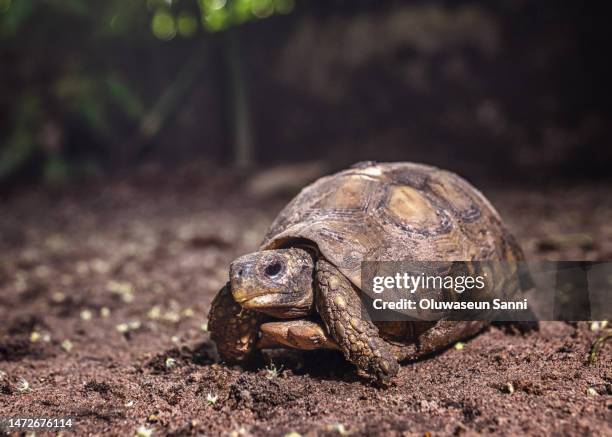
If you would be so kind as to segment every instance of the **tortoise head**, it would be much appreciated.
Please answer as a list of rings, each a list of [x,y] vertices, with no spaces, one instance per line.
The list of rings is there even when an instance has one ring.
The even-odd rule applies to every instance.
[[[305,250],[294,248],[288,249],[267,250],[244,255],[230,264],[230,280],[233,297],[243,308],[253,310],[280,318],[295,318],[307,315],[312,309],[314,297],[313,284],[314,261],[311,255]]]

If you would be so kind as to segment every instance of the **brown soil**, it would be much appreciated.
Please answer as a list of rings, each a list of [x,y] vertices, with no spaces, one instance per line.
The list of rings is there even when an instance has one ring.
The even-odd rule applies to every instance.
[[[292,431],[305,435],[530,434],[612,435],[612,345],[604,346],[598,363],[587,366],[585,358],[594,335],[587,323],[542,323],[539,332],[513,336],[494,327],[465,344],[462,350],[452,348],[428,359],[403,365],[395,385],[385,389],[361,381],[337,353],[276,354],[257,369],[232,368],[218,362],[204,323],[211,300],[226,279],[228,263],[236,256],[254,249],[266,228],[287,199],[259,200],[242,198],[240,186],[229,183],[229,176],[213,175],[202,178],[145,178],[60,193],[30,191],[13,196],[0,205],[0,375],[0,416],[75,416],[78,435],[110,434],[133,435],[140,426],[153,430],[153,435],[283,435]],[[541,259],[612,259],[612,186],[583,186],[571,189],[484,189],[520,240],[529,257]]]

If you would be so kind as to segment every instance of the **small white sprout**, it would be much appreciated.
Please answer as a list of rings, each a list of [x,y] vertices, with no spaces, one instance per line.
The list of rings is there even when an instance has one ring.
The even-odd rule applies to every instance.
[[[153,434],[153,429],[147,428],[145,426],[141,426],[136,430],[135,437],[151,437]]]
[[[200,329],[204,332],[208,332],[208,323],[203,323],[200,327]]]
[[[590,330],[594,332],[597,332],[603,329],[607,326],[608,322],[609,321],[593,321],[591,322],[590,323]]]
[[[66,300],[66,295],[60,291],[57,291],[51,295],[51,300],[56,303],[61,303]]]
[[[30,341],[33,343],[38,342],[42,337],[41,333],[37,331],[32,331],[30,335]]]
[[[108,318],[110,316],[111,312],[109,308],[107,307],[102,307],[100,310],[100,316],[104,318]]]
[[[168,369],[170,369],[176,366],[176,361],[174,358],[168,357],[167,357],[165,361],[165,367]]]
[[[107,290],[112,293],[120,296],[121,300],[126,303],[131,303],[134,299],[134,290],[131,284],[126,282],[110,281],[107,285]]]
[[[463,350],[465,348],[465,344],[462,342],[457,342],[456,344],[455,342],[454,348],[457,350]]]
[[[124,405],[126,408],[130,408],[130,407],[134,406],[134,401],[132,400],[127,401]]]
[[[121,333],[126,333],[129,331],[129,327],[127,323],[121,323],[116,325],[116,330]]]
[[[345,436],[349,434],[349,432],[343,423],[335,423],[328,426],[328,430],[336,432],[341,435]]]
[[[134,295],[131,293],[121,294],[121,298],[124,303],[132,303],[134,300]]]
[[[0,371],[0,380],[4,379],[6,377],[7,373],[5,371],[1,370]]]
[[[54,292],[51,297],[51,298],[55,303],[59,303],[63,302],[66,298],[65,294],[61,292]]]
[[[245,436],[247,435],[247,431],[245,427],[241,427],[237,430],[234,430],[229,433],[229,437],[234,437]]]
[[[82,310],[80,314],[80,318],[84,321],[89,321],[91,320],[93,316],[91,310],[85,309],[86,310]]]
[[[270,365],[265,368],[266,372],[266,378],[271,380],[272,379],[277,378],[280,374],[282,372],[283,368],[282,366],[278,368],[276,366],[274,362],[271,362]]]
[[[21,392],[25,392],[29,391],[30,387],[30,385],[28,381],[24,378],[20,378],[16,385],[17,390]]]
[[[163,320],[173,323],[176,323],[180,321],[180,315],[178,312],[174,311],[170,310],[172,311],[167,311],[163,316]]]
[[[218,399],[218,395],[213,395],[212,393],[208,393],[206,399],[207,403],[211,405],[217,404],[216,403]]]
[[[509,394],[512,394],[516,391],[512,382],[509,382],[505,384],[503,388],[503,391]]]
[[[139,329],[141,326],[141,322],[137,320],[134,321],[126,322],[116,325],[116,330],[119,332],[124,334],[130,331],[134,331]]]
[[[152,320],[155,320],[160,318],[161,314],[161,310],[159,306],[158,305],[154,305],[156,306],[151,307],[147,313],[147,317]]]
[[[593,387],[588,387],[586,391],[586,394],[589,396],[595,396],[599,394]]]
[[[74,346],[72,342],[70,340],[66,339],[67,340],[62,341],[61,346],[66,352],[71,352]]]
[[[133,292],[133,288],[131,284],[126,282],[112,281],[111,280],[107,285],[107,290],[112,293],[117,294],[124,294],[131,293]]]

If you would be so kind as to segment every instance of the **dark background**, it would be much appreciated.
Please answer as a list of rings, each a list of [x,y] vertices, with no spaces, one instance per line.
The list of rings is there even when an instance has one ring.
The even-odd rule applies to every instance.
[[[360,160],[427,162],[456,171],[473,180],[521,182],[605,178],[611,176],[610,101],[604,89],[611,73],[607,67],[607,14],[593,2],[525,1],[409,1],[173,0],[142,0],[91,2],[80,0],[0,0],[0,182],[5,188],[40,182],[62,184],[94,178],[100,179],[152,164],[160,173],[197,161],[212,167],[262,167],[296,161],[324,161],[328,168],[339,168]]]

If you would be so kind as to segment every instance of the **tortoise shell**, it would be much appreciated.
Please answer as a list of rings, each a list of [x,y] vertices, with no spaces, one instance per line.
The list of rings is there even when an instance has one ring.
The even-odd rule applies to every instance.
[[[522,252],[512,236],[505,228],[497,211],[479,191],[456,174],[430,166],[412,163],[376,163],[366,162],[318,180],[305,188],[280,212],[268,231],[261,246],[261,250],[277,249],[294,245],[297,240],[307,240],[316,244],[322,256],[332,263],[357,287],[361,288],[361,261],[475,261],[480,260],[503,261],[515,261],[523,258]]]

